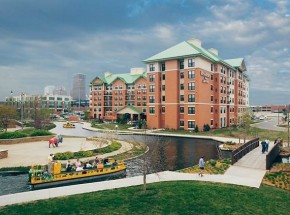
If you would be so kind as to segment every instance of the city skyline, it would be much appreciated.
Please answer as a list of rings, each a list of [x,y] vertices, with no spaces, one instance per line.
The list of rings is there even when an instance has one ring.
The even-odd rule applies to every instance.
[[[290,23],[289,0],[249,1],[185,1],[167,1],[136,0],[116,1],[52,1],[9,1],[5,0],[0,2],[0,54],[0,101],[4,101],[11,91],[16,95],[25,92],[32,94],[38,94],[42,92],[44,87],[48,85],[63,86],[67,89],[72,89],[72,75],[80,72],[87,75],[86,88],[91,80],[107,71],[114,73],[126,73],[133,67],[145,67],[143,60],[175,44],[193,37],[202,40],[204,47],[217,49],[224,59],[239,57],[244,57],[250,81],[250,105],[267,104],[290,104],[290,91],[287,87],[290,80],[290,54],[288,42]]]

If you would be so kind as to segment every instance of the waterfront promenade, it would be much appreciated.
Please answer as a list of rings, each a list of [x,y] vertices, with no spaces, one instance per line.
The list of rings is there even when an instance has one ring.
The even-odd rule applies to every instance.
[[[181,181],[179,180],[193,181],[197,180],[199,181],[214,182],[232,184],[259,188],[264,175],[266,172],[264,164],[265,158],[266,155],[261,153],[261,148],[256,148],[240,160],[233,166],[232,166],[222,175],[209,175],[205,174],[203,178],[195,174],[174,172],[170,171],[166,171],[148,175],[147,178],[147,183],[154,183],[166,181]],[[141,185],[143,184],[143,175],[134,177],[119,179],[110,181],[106,181],[83,184],[61,187],[19,193],[0,196],[0,206],[29,202],[44,199],[48,199],[57,197],[66,196],[99,191],[111,189],[115,189],[125,187]],[[211,138],[220,141],[237,141],[230,138]],[[270,150],[274,143],[270,143]],[[88,127],[85,129],[90,129],[87,124],[83,125]],[[210,137],[203,137],[208,139]],[[116,154],[121,152],[115,152]]]

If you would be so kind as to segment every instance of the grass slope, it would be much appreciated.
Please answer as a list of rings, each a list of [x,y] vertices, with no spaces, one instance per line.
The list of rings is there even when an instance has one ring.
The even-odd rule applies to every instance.
[[[132,187],[78,195],[47,200],[27,204],[8,206],[0,209],[0,214],[4,215],[21,214],[244,214],[256,214],[277,214],[281,215],[289,213],[290,192],[266,186],[263,186],[259,189],[231,185],[190,181],[183,182],[168,182],[149,184],[147,192],[143,192],[141,186]]]

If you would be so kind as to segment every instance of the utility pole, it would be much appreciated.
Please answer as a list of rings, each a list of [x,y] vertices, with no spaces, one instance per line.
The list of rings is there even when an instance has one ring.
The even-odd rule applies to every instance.
[[[287,119],[288,123],[287,121],[288,127],[288,148],[290,144],[289,141],[289,112],[290,105],[289,103],[288,108],[287,115],[288,113],[287,118]]]
[[[23,97],[24,97],[24,93],[22,91],[21,96],[21,126],[23,130],[23,110],[24,112],[23,108],[24,110]]]

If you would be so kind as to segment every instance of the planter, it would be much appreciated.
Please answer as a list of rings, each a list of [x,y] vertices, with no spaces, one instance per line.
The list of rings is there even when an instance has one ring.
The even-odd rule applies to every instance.
[[[8,157],[8,150],[4,150],[0,149],[0,159],[3,159]]]

